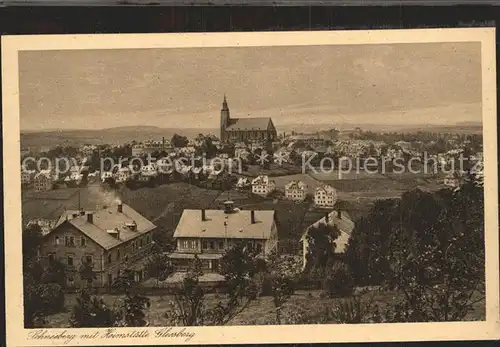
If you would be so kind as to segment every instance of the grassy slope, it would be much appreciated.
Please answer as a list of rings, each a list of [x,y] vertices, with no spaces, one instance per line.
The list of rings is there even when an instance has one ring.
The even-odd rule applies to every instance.
[[[294,324],[292,314],[298,313],[303,317],[302,324],[335,323],[335,319],[328,312],[334,305],[337,300],[347,300],[343,298],[326,298],[321,296],[320,291],[313,290],[309,291],[297,291],[284,306],[282,312],[282,324]],[[276,313],[272,297],[260,297],[250,304],[248,308],[236,316],[228,325],[269,325],[276,324]],[[166,311],[170,310],[170,304],[171,297],[149,296],[151,303],[151,307],[147,312],[147,318],[151,326],[167,326],[168,322],[163,316]],[[48,327],[59,328],[68,327],[71,310],[75,303],[76,294],[66,294],[66,311],[48,317]],[[395,292],[373,292],[364,295],[363,301],[378,305],[381,311],[395,298]],[[485,314],[484,301],[475,304],[473,311],[468,314],[465,320],[473,321],[484,320]],[[115,295],[104,295],[103,298],[109,306],[119,305],[119,298]],[[207,294],[207,305],[211,305],[223,299],[223,295]]]

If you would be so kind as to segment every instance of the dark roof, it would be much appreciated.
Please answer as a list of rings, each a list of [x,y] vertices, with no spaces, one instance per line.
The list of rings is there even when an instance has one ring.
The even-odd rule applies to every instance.
[[[231,119],[231,123],[226,129],[226,131],[234,131],[255,130],[267,130],[270,122],[271,122],[271,118],[267,117],[256,117],[254,118],[235,118]]]
[[[123,203],[122,208],[122,212],[118,212],[117,205],[93,213],[93,223],[87,222],[87,215],[79,216],[63,223],[58,226],[68,223],[82,232],[99,245],[105,249],[110,249],[150,231],[156,228],[154,224],[127,205]],[[117,228],[120,232],[120,239],[116,239],[115,237],[108,234],[108,230],[113,230]],[[137,224],[137,231],[133,231],[125,225],[134,222]]]

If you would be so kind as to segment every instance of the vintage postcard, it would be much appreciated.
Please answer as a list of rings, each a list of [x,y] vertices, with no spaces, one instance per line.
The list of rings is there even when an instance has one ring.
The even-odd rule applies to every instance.
[[[498,203],[495,31],[491,28],[460,29],[183,34],[10,36],[2,37],[2,61],[7,337],[8,343],[15,346],[341,342],[495,339],[500,337]]]

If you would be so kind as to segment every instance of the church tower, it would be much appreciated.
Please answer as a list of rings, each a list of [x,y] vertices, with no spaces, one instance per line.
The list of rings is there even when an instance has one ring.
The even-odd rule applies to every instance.
[[[223,143],[226,139],[225,132],[225,130],[229,124],[230,117],[230,113],[227,102],[226,97],[225,93],[221,111],[220,124],[220,139]]]

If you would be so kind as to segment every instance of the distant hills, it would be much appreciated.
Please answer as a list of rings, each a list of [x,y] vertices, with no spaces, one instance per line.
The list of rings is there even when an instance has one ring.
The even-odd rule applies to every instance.
[[[42,131],[21,131],[21,148],[34,148],[51,147],[59,145],[70,146],[79,146],[83,144],[119,144],[129,142],[133,140],[140,141],[151,139],[159,140],[163,137],[170,139],[175,133],[192,138],[200,133],[207,134],[218,134],[220,129],[210,128],[165,128],[154,126],[125,126],[104,129],[86,130],[67,129],[61,130],[53,129]],[[323,124],[289,124],[276,126],[279,133],[289,133],[293,131],[307,133],[312,133],[336,128],[342,131],[349,131],[358,127],[366,131],[386,131],[409,132],[424,131],[458,133],[482,133],[482,126],[481,122],[461,122],[453,125],[392,125],[370,124]]]
[[[133,141],[144,141],[150,139],[156,139],[158,140],[164,137],[169,140],[175,133],[191,138],[200,133],[209,134],[207,133],[218,134],[218,129],[175,128],[163,128],[152,126],[127,126],[125,127],[120,127],[104,129],[88,130],[51,130],[32,132],[21,132],[21,147],[26,148],[32,148],[51,147],[59,145],[68,146],[79,146],[83,144],[120,144]]]

